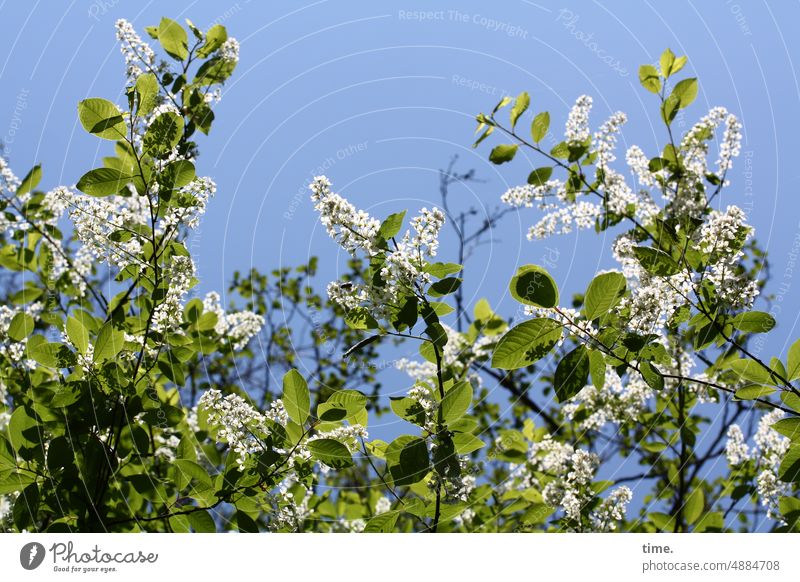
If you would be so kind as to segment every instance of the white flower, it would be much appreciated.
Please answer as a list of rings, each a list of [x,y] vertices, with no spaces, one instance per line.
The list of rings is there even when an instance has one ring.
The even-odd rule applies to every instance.
[[[392,501],[385,496],[381,496],[376,502],[374,511],[375,515],[379,515],[387,512],[391,510]]]
[[[253,337],[259,334],[265,323],[264,317],[251,311],[242,311],[227,313],[221,306],[219,293],[214,292],[208,292],[203,301],[204,311],[211,312],[217,314],[216,332],[230,341],[234,350],[243,349]]]
[[[594,532],[606,532],[613,531],[617,528],[617,523],[625,518],[628,503],[632,500],[633,494],[631,490],[625,486],[620,486],[611,492],[607,498],[601,502],[600,506],[590,514],[590,518]]]
[[[731,466],[738,466],[748,461],[753,461],[758,473],[756,480],[756,489],[762,506],[767,509],[767,516],[771,519],[782,522],[783,518],[779,507],[779,499],[788,493],[790,485],[779,480],[778,475],[780,465],[791,444],[790,440],[773,429],[772,425],[785,415],[779,408],[763,415],[759,421],[757,431],[753,438],[754,446],[749,450],[740,427],[733,424],[728,431],[729,440],[726,444],[726,455]]]
[[[228,62],[237,63],[239,59],[239,43],[234,37],[230,37],[222,44],[218,50],[220,59]]]
[[[649,166],[649,160],[640,147],[636,145],[629,148],[626,154],[626,162],[630,168],[636,175],[641,185],[646,186],[652,186],[656,183],[655,174],[650,171]]]
[[[607,121],[603,123],[598,131],[594,134],[593,143],[597,158],[596,164],[598,169],[607,170],[610,163],[616,159],[614,152],[616,145],[617,138],[622,126],[627,120],[627,116],[622,112],[615,112]]]
[[[370,255],[375,252],[374,241],[380,226],[380,222],[357,208],[341,196],[332,192],[330,181],[324,176],[315,177],[310,187],[315,208],[320,214],[320,220],[327,230],[329,235],[347,251],[353,255],[360,250]]]
[[[2,182],[0,186],[5,189],[10,193],[14,194],[21,183],[21,181],[11,169],[8,165],[7,161],[0,155],[0,179]]]
[[[749,448],[746,443],[743,433],[739,425],[734,424],[729,427],[727,434],[728,439],[726,443],[725,451],[728,462],[731,466],[736,466],[741,464],[749,459]]]
[[[534,185],[527,184],[510,188],[501,197],[501,201],[513,207],[533,207],[533,203],[537,202],[540,208],[545,209],[551,207],[552,202],[544,202],[549,198],[557,196],[556,192],[562,189],[564,185],[560,180],[548,180],[542,184]]]
[[[115,24],[117,31],[116,36],[120,43],[120,49],[126,63],[127,69],[127,75],[130,82],[134,82],[142,73],[150,70],[154,67],[156,58],[155,54],[151,47],[141,39],[130,22],[121,18]]]
[[[590,135],[589,122],[589,115],[593,101],[591,97],[586,95],[582,95],[576,101],[569,114],[566,126],[565,134],[567,142],[572,143],[582,143],[589,139]]]
[[[734,115],[730,114],[725,119],[726,126],[720,147],[719,158],[717,162],[718,174],[721,176],[728,170],[732,168],[732,159],[739,156],[741,150],[742,132],[742,125]]]
[[[221,391],[214,389],[210,389],[203,394],[198,403],[198,408],[208,411],[208,424],[216,429],[218,438],[222,441],[228,443],[231,449],[237,456],[237,460],[240,468],[244,468],[249,455],[265,451],[261,437],[265,436],[270,433],[266,423],[266,417],[239,396],[234,394],[229,394],[223,397]]]

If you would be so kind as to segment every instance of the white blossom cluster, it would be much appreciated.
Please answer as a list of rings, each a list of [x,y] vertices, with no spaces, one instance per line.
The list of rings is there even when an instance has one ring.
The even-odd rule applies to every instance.
[[[527,236],[528,240],[544,239],[556,234],[567,234],[576,229],[586,229],[594,227],[596,220],[601,214],[601,208],[596,204],[583,200],[573,203],[550,212],[530,228]]]
[[[126,73],[130,82],[134,82],[143,73],[152,70],[156,63],[156,57],[155,53],[149,45],[141,39],[132,24],[128,21],[124,19],[120,19],[115,22],[117,40],[120,42],[120,50],[125,60],[127,69]]]
[[[238,40],[232,37],[228,37],[223,43],[218,50],[219,57],[224,61],[235,63],[239,62],[239,50],[240,46]]]
[[[655,173],[650,170],[649,165],[650,161],[641,148],[637,145],[633,145],[626,151],[626,162],[628,166],[637,178],[640,185],[647,187],[651,187],[656,185],[656,177],[660,174],[657,172]]]
[[[121,196],[117,195],[100,198],[82,194],[68,189],[61,189],[55,195],[64,207],[69,209],[69,215],[76,238],[83,244],[83,253],[90,262],[102,261],[123,269],[130,265],[144,265],[141,255],[144,238],[136,232],[142,227],[148,228],[150,224],[149,206],[146,198],[141,196]],[[128,233],[128,240],[113,240],[119,233]]]
[[[21,183],[21,181],[16,175],[2,156],[0,156],[0,188],[7,190],[9,193],[14,194],[17,190]]]
[[[752,304],[759,292],[758,284],[745,273],[741,273],[739,267],[744,254],[741,248],[752,235],[753,228],[745,224],[746,216],[743,210],[736,206],[730,205],[724,213],[716,210],[711,212],[700,230],[700,239],[697,246],[701,251],[710,255],[711,263],[705,275],[706,279],[712,284],[719,298],[734,308],[749,308]]]
[[[320,213],[320,221],[326,228],[329,234],[341,247],[354,256],[358,251],[362,251],[369,255],[375,254],[376,250],[374,244],[381,223],[364,211],[357,209],[354,205],[338,194],[331,191],[331,183],[326,176],[319,176],[314,178],[310,186],[312,193],[311,199],[315,204],[314,208]]]
[[[779,499],[789,491],[789,485],[779,480],[778,473],[779,466],[791,443],[790,440],[773,429],[772,425],[784,416],[783,411],[776,409],[762,416],[759,421],[756,433],[753,438],[753,447],[748,446],[740,426],[736,424],[729,426],[725,451],[728,462],[732,467],[738,467],[750,462],[756,472],[756,488],[761,504],[765,509],[769,518],[778,521],[783,521],[779,506]]]
[[[259,334],[265,323],[264,317],[253,312],[245,310],[236,312],[228,313],[222,308],[219,294],[213,291],[207,293],[203,301],[204,311],[216,313],[217,317],[215,328],[216,333],[230,341],[235,350],[241,350],[247,345],[251,338]]]
[[[294,531],[299,530],[301,525],[315,511],[308,505],[314,493],[303,485],[297,486],[295,475],[290,475],[279,484],[278,494],[273,497],[273,509],[269,526],[272,531],[281,531],[285,530]],[[292,490],[302,490],[302,498],[295,494]]]
[[[182,320],[183,300],[195,282],[195,265],[190,256],[172,256],[168,267],[161,272],[167,286],[166,297],[154,307],[151,328],[157,332],[163,332],[176,328]]]
[[[415,234],[408,230],[393,249],[381,249],[377,247],[377,237],[381,223],[331,190],[331,183],[325,176],[319,176],[314,179],[310,186],[312,200],[329,235],[345,250],[355,257],[360,252],[370,258],[385,252],[385,260],[380,272],[384,285],[375,285],[338,281],[329,283],[327,290],[330,299],[348,311],[364,307],[377,319],[388,317],[390,308],[396,305],[401,297],[409,293],[417,295],[430,283],[431,277],[424,269],[427,264],[427,259],[435,256],[438,248],[438,237],[445,220],[443,212],[436,208],[430,209],[424,208],[410,221]]]
[[[642,267],[633,250],[636,244],[629,236],[621,235],[615,242],[613,248],[614,258],[621,264],[623,273],[626,277],[630,295],[623,298],[617,309],[629,309],[628,326],[632,331],[642,334],[661,333],[667,321],[680,306],[684,305],[693,288],[693,282],[690,276],[683,271],[669,277],[653,276]]]
[[[28,370],[35,370],[37,366],[36,362],[25,357],[26,353],[27,338],[17,341],[9,337],[8,333],[10,325],[15,316],[21,313],[25,313],[32,318],[34,322],[38,322],[45,305],[38,300],[22,308],[13,308],[6,305],[0,305],[0,355],[8,359],[11,363],[19,365]],[[5,390],[3,386],[0,390],[0,403],[5,399]]]
[[[541,491],[544,502],[553,507],[562,509],[566,518],[577,525],[576,529],[589,526],[599,531],[610,531],[616,528],[617,522],[624,519],[627,505],[633,497],[629,488],[621,486],[610,492],[608,496],[600,505],[585,516],[588,520],[583,519],[586,507],[591,503],[595,496],[592,486],[595,473],[599,464],[599,458],[594,454],[581,449],[575,449],[572,445],[554,440],[551,435],[546,435],[542,440],[529,444],[528,459],[525,464],[510,466],[512,483],[509,485],[521,490],[532,488]]]
[[[382,496],[378,498],[375,504],[374,511],[374,515],[379,515],[387,512],[391,510],[392,503],[390,499],[386,496]]]
[[[381,276],[386,282],[386,293],[393,302],[402,292],[413,291],[420,286],[427,285],[430,281],[430,275],[423,271],[429,257],[434,257],[438,248],[438,236],[445,220],[444,214],[437,208],[430,210],[423,208],[418,216],[412,219],[411,223],[416,233],[412,237],[410,231],[406,232],[394,251],[389,254],[381,270]]]
[[[590,137],[589,116],[593,103],[593,98],[587,95],[582,95],[576,101],[569,113],[567,123],[566,121],[565,135],[567,142],[571,144],[580,144],[587,141]]]
[[[599,430],[609,423],[620,425],[637,420],[645,410],[649,399],[653,397],[653,391],[638,373],[630,373],[624,382],[613,368],[607,366],[603,388],[599,389],[593,385],[587,385],[562,407],[565,416],[574,421],[580,411],[583,416],[578,425],[583,430]]]
[[[629,146],[626,155],[627,165],[637,179],[640,189],[631,188],[621,174],[612,169],[619,132],[627,117],[621,112],[614,113],[592,136],[589,129],[589,114],[592,104],[591,98],[584,95],[578,98],[569,115],[566,128],[566,137],[569,144],[589,144],[598,171],[602,171],[602,177],[596,189],[603,198],[603,205],[587,202],[582,195],[567,197],[563,182],[553,179],[542,184],[518,186],[508,190],[500,197],[503,202],[514,207],[537,207],[545,213],[529,230],[528,239],[534,240],[571,232],[576,229],[592,227],[605,211],[635,218],[640,224],[647,225],[663,210],[666,216],[701,216],[706,212],[707,200],[703,190],[708,170],[709,142],[724,123],[725,128],[720,144],[716,170],[720,181],[732,166],[732,161],[741,151],[742,127],[737,118],[722,107],[715,107],[686,133],[677,149],[684,172],[679,178],[669,181],[666,170],[650,171],[650,161],[639,146]],[[643,331],[663,321],[663,315],[678,303],[675,292],[666,287],[692,291],[686,279],[671,282],[645,281],[637,293],[635,309],[641,316],[634,317],[633,329]],[[709,268],[708,278],[721,289],[721,296],[735,307],[749,307],[757,291],[756,284],[736,274],[735,268],[742,256],[732,252],[722,261],[713,262]],[[651,192],[656,187],[667,202],[663,209],[656,203]],[[654,316],[646,316],[650,309],[660,304],[667,306]]]
[[[534,185],[529,184],[513,187],[506,191],[501,197],[501,201],[513,207],[533,207],[535,202],[540,209],[546,210],[552,207],[552,203],[546,199],[555,197],[559,200],[563,200],[566,195],[563,182],[559,180],[547,180],[546,182]]]
[[[249,455],[255,454],[265,451],[263,440],[270,432],[264,415],[249,404],[241,397],[235,394],[222,395],[221,391],[214,389],[210,389],[203,394],[198,403],[198,409],[208,411],[208,424],[217,430],[217,436],[220,441],[227,442],[231,449],[237,456],[239,467],[243,469],[247,461]]]
[[[208,202],[215,194],[217,188],[215,183],[210,177],[201,177],[193,180],[187,185],[179,189],[180,194],[191,195],[192,204],[188,206],[170,206],[159,226],[159,232],[169,232],[180,226],[184,226],[190,229],[196,229],[199,225],[200,217],[205,213]]]
[[[601,126],[597,132],[593,135],[593,152],[597,154],[596,164],[599,169],[606,170],[610,169],[609,164],[616,159],[615,152],[618,135],[622,127],[627,120],[627,116],[622,112],[616,112],[605,122]]]

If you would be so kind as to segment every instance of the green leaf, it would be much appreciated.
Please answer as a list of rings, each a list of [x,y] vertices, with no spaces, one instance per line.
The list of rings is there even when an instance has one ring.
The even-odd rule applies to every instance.
[[[655,94],[659,93],[661,89],[661,82],[658,70],[652,65],[647,64],[641,66],[639,69],[639,79],[642,86],[649,91]]]
[[[230,77],[236,66],[236,61],[224,59],[217,57],[213,57],[205,62],[198,70],[193,82],[201,86],[205,86],[222,83]]]
[[[514,144],[501,144],[494,147],[491,152],[489,158],[490,161],[495,164],[502,164],[511,161],[517,153],[518,145]]]
[[[750,311],[752,312],[740,313],[732,319],[732,323],[735,328],[741,331],[752,333],[765,333],[773,329],[776,324],[775,320],[770,314],[759,311]]]
[[[744,358],[745,359],[735,360],[729,364],[730,368],[742,379],[760,384],[773,384],[774,382],[769,371],[755,361],[750,359]]]
[[[448,342],[448,337],[447,332],[441,324],[437,322],[433,322],[426,328],[425,333],[430,339],[434,346],[441,350]]]
[[[183,134],[183,120],[176,112],[168,111],[161,114],[154,120],[148,126],[143,139],[144,152],[155,157],[161,157],[170,153],[179,142]]]
[[[336,440],[328,438],[307,441],[307,447],[313,456],[326,465],[334,469],[343,469],[353,466],[354,463],[350,452],[345,445]]]
[[[440,404],[443,420],[447,425],[461,418],[469,409],[472,402],[473,394],[473,388],[469,382],[460,382],[450,389],[445,395]]]
[[[394,440],[386,449],[386,459],[392,479],[397,486],[411,485],[420,481],[426,476],[430,469],[430,460],[426,441],[420,438],[404,435]]]
[[[605,359],[601,352],[594,350],[589,350],[590,376],[593,384],[597,390],[602,390],[605,384],[606,367],[607,367]]]
[[[185,459],[175,459],[172,463],[184,484],[180,489],[184,489],[193,480],[196,482],[195,491],[204,491],[209,489],[213,486],[211,477],[206,470],[200,465],[193,461]]]
[[[510,112],[510,117],[512,132],[520,116],[528,109],[530,102],[530,97],[527,92],[523,92],[516,98],[515,103]]]
[[[77,188],[84,193],[93,196],[102,197],[118,193],[130,183],[131,177],[114,168],[99,168],[91,170],[82,176],[77,184]]]
[[[31,192],[39,183],[41,181],[42,173],[41,165],[35,165],[22,180],[16,191],[17,196]]]
[[[553,171],[553,167],[542,167],[532,171],[529,175],[527,180],[528,184],[536,186],[542,186],[549,180],[552,175]]]
[[[562,334],[561,324],[551,318],[538,318],[523,322],[509,330],[500,340],[494,351],[492,359],[492,367],[500,369],[511,370],[528,366],[547,355],[561,338]]]
[[[337,391],[330,395],[326,403],[339,405],[344,407],[347,413],[347,417],[353,416],[364,410],[368,402],[367,396],[357,390],[347,389]]]
[[[795,417],[791,418],[785,418],[778,421],[771,425],[771,428],[790,439],[791,441],[796,442],[800,439],[800,418]]]
[[[121,112],[116,105],[107,100],[99,98],[90,98],[79,102],[78,107],[79,120],[86,131],[103,139],[115,140],[125,140],[127,133],[127,127]]]
[[[790,347],[788,351],[787,364],[787,368],[788,380],[792,381],[800,379],[800,339],[797,339]]]
[[[85,354],[87,352],[89,343],[89,331],[81,320],[75,317],[69,316],[66,322],[66,330],[68,338],[81,354]]]
[[[378,232],[378,236],[386,240],[390,239],[398,234],[402,226],[406,211],[402,211],[402,212],[391,214],[382,222]]]
[[[29,339],[26,348],[27,356],[43,366],[54,368],[59,367],[59,361],[58,354],[61,347],[61,344],[47,342],[43,336],[35,335]]]
[[[184,28],[175,21],[165,17],[161,19],[158,29],[158,39],[165,51],[171,56],[177,60],[185,60],[188,56],[188,36]]]
[[[559,363],[556,369],[554,377],[554,387],[557,398],[559,402],[565,402],[571,398],[587,385],[589,373],[589,357],[587,349],[584,345],[580,345],[565,356]]]
[[[652,512],[648,514],[648,516],[657,529],[666,532],[673,532],[675,523],[674,517],[664,513],[658,512]]]
[[[112,359],[122,350],[124,343],[124,333],[114,328],[112,323],[109,321],[100,328],[94,347],[93,358],[93,362],[98,363]]]
[[[344,419],[349,415],[345,404],[326,402],[321,404],[317,408],[317,417],[324,422],[336,422]]]
[[[228,36],[225,27],[219,24],[216,24],[207,31],[205,35],[205,42],[197,51],[197,55],[201,58],[205,58],[215,51],[227,40]]]
[[[29,449],[37,447],[41,442],[43,428],[39,426],[37,419],[30,415],[26,408],[21,406],[15,409],[12,413],[7,426],[9,441],[14,450],[18,452],[24,449]]]
[[[194,531],[200,533],[214,533],[217,531],[215,521],[208,511],[201,510],[199,511],[195,511],[187,516],[190,524]]]
[[[662,374],[649,362],[645,361],[640,363],[639,368],[641,374],[647,384],[652,388],[657,391],[663,390],[664,386],[664,380]]]
[[[158,178],[160,185],[165,189],[169,190],[183,187],[189,184],[196,176],[195,167],[192,162],[185,160],[177,160],[169,163],[159,175]]]
[[[793,444],[786,453],[779,467],[779,480],[786,482],[800,482],[800,444]]]
[[[678,103],[678,108],[681,109],[688,107],[696,98],[698,93],[698,83],[696,78],[689,78],[681,81],[676,84],[671,94],[670,99],[676,99]]]
[[[283,382],[283,403],[288,415],[293,421],[302,426],[306,421],[310,414],[310,395],[307,383],[303,376],[296,369],[292,369],[284,375]]]
[[[428,294],[432,297],[441,297],[453,293],[458,290],[461,285],[462,281],[460,278],[448,277],[433,283],[429,288]]]
[[[735,392],[735,398],[739,400],[753,400],[757,398],[761,398],[773,394],[777,390],[774,388],[769,386],[753,385],[740,388]]]
[[[486,445],[483,441],[472,434],[464,433],[457,433],[453,435],[453,441],[456,451],[460,455],[467,455],[479,450]]]
[[[463,269],[462,265],[454,263],[443,263],[439,262],[437,263],[430,263],[426,265],[423,270],[437,278],[442,278],[459,272]]]
[[[699,487],[695,487],[687,497],[683,509],[683,516],[687,523],[690,525],[694,524],[702,515],[705,505],[705,500],[703,490]]]
[[[682,56],[676,58],[671,68],[671,75],[673,75],[680,71],[684,67],[688,60],[688,56]]]
[[[531,132],[534,143],[539,143],[548,133],[550,122],[550,116],[548,112],[541,112],[535,116],[531,126]]]
[[[368,520],[364,529],[364,533],[392,533],[394,529],[400,513],[399,511],[389,511],[372,517]]]
[[[668,78],[671,74],[672,66],[675,60],[675,56],[671,49],[667,48],[662,54],[660,58],[660,73],[664,78]]]
[[[552,308],[558,304],[559,295],[557,286],[554,280],[544,268],[537,265],[524,265],[518,269],[510,283],[510,291],[512,296],[521,303],[528,305],[547,308]]]
[[[676,274],[680,271],[680,267],[676,261],[669,255],[663,251],[649,247],[640,247],[638,246],[633,249],[634,254],[639,261],[643,268],[651,274],[659,276],[671,276]]]
[[[138,108],[137,112],[139,116],[143,116],[149,114],[155,107],[159,90],[158,82],[155,76],[151,73],[143,73],[136,79],[135,87],[139,100]]]
[[[588,287],[584,300],[584,314],[587,320],[593,320],[607,313],[621,301],[626,289],[626,279],[621,273],[615,272],[609,272],[598,275],[594,278]]]
[[[9,338],[15,341],[21,341],[31,334],[33,332],[35,325],[35,320],[29,315],[23,312],[18,312],[12,319],[7,330],[7,334]]]

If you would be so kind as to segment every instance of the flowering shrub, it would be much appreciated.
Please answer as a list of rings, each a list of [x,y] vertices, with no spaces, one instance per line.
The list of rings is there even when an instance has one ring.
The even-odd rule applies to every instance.
[[[624,155],[629,170],[619,169],[615,148],[626,117],[616,112],[593,133],[590,124],[592,98],[581,96],[568,116],[564,140],[547,151],[540,143],[550,131],[550,114],[533,115],[530,138],[517,130],[532,101],[525,92],[478,116],[480,143],[496,132],[511,140],[491,149],[491,162],[510,163],[521,146],[543,157],[545,164],[499,198],[511,208],[539,210],[528,237],[536,240],[577,229],[618,230],[612,251],[620,268],[599,273],[567,307],[545,265],[522,265],[510,280],[510,293],[523,306],[521,319],[508,321],[482,299],[467,311],[461,289],[469,250],[507,211],[498,211],[470,234],[465,230],[470,212],[455,213],[447,203],[447,184],[473,175],[442,172],[442,208],[421,208],[404,230],[405,213],[374,218],[338,194],[326,176],[314,178],[309,195],[330,238],[349,254],[348,274],[318,295],[311,286],[317,260],[297,268],[235,275],[228,291],[243,305],[226,309],[218,292],[195,297],[196,269],[185,242],[217,192],[212,178],[197,176],[197,134],[209,134],[223,84],[236,70],[240,45],[218,24],[205,31],[167,19],[145,30],[167,56],[163,60],[126,20],[116,24],[127,77],[124,106],[97,97],[80,102],[77,114],[86,132],[113,143],[101,167],[87,171],[75,185],[40,191],[41,167],[20,178],[0,159],[0,258],[3,304],[0,308],[0,529],[18,531],[636,531],[796,530],[798,526],[800,341],[784,357],[763,361],[747,347],[752,335],[771,331],[777,322],[754,308],[766,259],[741,208],[716,209],[741,140],[739,121],[721,108],[714,108],[681,138],[671,122],[697,95],[696,79],[673,80],[687,61],[666,51],[657,67],[643,65],[639,80],[658,97],[668,144],[652,158],[634,145]],[[420,356],[395,363],[409,378],[406,394],[383,399],[375,362],[379,347],[392,342],[417,342]],[[369,438],[369,420],[389,413],[414,429],[388,442]],[[458,263],[441,260],[439,238],[452,222],[459,239]],[[623,458],[643,469],[639,475],[610,469]],[[721,133],[718,159],[709,166],[710,142]],[[495,389],[509,393],[508,412],[496,404]],[[509,124],[498,118],[510,106]]]

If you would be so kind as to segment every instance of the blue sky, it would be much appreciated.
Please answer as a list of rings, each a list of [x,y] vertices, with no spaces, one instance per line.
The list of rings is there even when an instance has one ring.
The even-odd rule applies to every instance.
[[[798,2],[675,1],[671,2],[432,2],[374,3],[330,1],[287,3],[248,2],[139,2],[98,0],[65,2],[0,2],[5,33],[0,40],[0,136],[13,165],[21,175],[36,161],[45,165],[44,187],[73,182],[104,155],[107,144],[84,133],[76,121],[76,102],[91,95],[119,100],[124,84],[124,67],[114,36],[114,20],[125,16],[140,30],[165,15],[176,19],[191,18],[201,29],[221,21],[241,43],[241,60],[234,77],[226,87],[211,138],[202,140],[198,172],[215,178],[219,191],[191,245],[202,279],[201,290],[224,289],[233,270],[254,266],[266,271],[282,265],[295,265],[313,255],[321,256],[320,289],[346,261],[316,222],[305,186],[322,167],[340,191],[377,216],[438,203],[438,172],[453,154],[460,155],[460,169],[476,168],[483,182],[453,190],[454,206],[492,208],[507,187],[523,182],[530,168],[543,164],[521,157],[498,168],[486,162],[488,147],[471,150],[475,113],[489,109],[505,94],[529,91],[535,111],[549,110],[558,129],[575,97],[587,92],[595,98],[594,125],[621,109],[629,115],[621,150],[636,143],[652,156],[663,139],[655,98],[638,86],[637,66],[655,61],[666,46],[691,58],[685,72],[700,78],[700,95],[677,126],[686,130],[713,105],[724,105],[743,119],[743,154],[731,175],[732,183],[720,203],[743,205],[772,259],[774,281],[767,290],[780,295],[779,326],[763,348],[770,355],[782,353],[799,334],[800,265],[795,265],[800,238],[796,134],[800,123],[800,89],[793,61],[800,60],[800,42],[792,27],[800,16]],[[510,215],[468,264],[467,299],[486,297],[506,315],[514,312],[506,284],[518,265],[558,255],[552,271],[564,294],[583,290],[597,269],[610,267],[610,237],[587,232],[531,244],[523,236],[538,214],[532,210]],[[442,260],[452,259],[447,239],[441,251]]]

